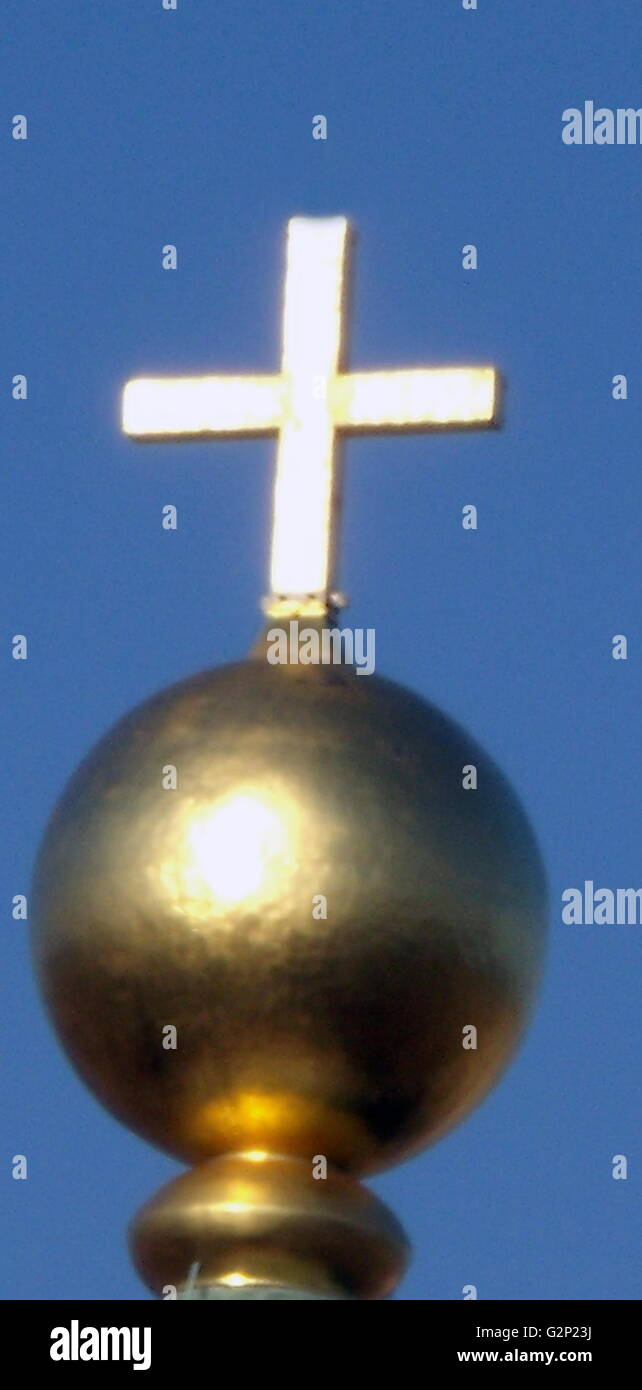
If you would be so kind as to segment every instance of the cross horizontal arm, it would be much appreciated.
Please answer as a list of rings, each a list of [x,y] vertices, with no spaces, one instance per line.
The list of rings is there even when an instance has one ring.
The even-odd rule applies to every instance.
[[[123,430],[127,435],[141,439],[199,436],[217,436],[241,433],[261,433],[280,428],[284,413],[282,377],[273,375],[241,376],[221,375],[186,378],[137,378],[126,384],[123,396]]]
[[[399,429],[416,427],[477,426],[490,425],[496,422],[498,407],[498,374],[493,368],[477,367],[457,367],[379,371],[338,375],[331,384],[331,413],[335,424],[340,428]]]

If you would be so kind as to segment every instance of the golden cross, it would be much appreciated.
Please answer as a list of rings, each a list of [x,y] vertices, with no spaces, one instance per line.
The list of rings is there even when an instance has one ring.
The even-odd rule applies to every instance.
[[[334,590],[340,489],[337,431],[359,433],[394,430],[489,427],[498,423],[499,374],[491,367],[418,368],[353,372],[342,371],[342,329],[349,224],[345,218],[292,218],[288,224],[281,372],[273,375],[136,378],[126,384],[123,396],[123,430],[138,440],[209,438],[278,432],[271,570],[271,595],[263,605],[270,616],[324,615],[342,605]]]

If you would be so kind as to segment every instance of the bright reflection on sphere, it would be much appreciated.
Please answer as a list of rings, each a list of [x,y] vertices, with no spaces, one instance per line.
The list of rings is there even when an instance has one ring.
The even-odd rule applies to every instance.
[[[263,798],[246,792],[232,794],[189,827],[187,874],[196,888],[195,878],[205,883],[215,898],[226,903],[235,903],[262,891],[276,869],[281,867],[289,846],[288,826],[282,813]]]

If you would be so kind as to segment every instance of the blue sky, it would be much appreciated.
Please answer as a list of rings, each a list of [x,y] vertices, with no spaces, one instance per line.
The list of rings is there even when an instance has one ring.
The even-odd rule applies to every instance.
[[[641,887],[640,355],[642,147],[566,147],[560,136],[567,106],[641,107],[639,5],[490,3],[466,13],[457,0],[303,4],[298,0],[236,0],[233,6],[181,0],[174,14],[155,0],[113,0],[106,5],[5,0],[2,121],[4,306],[1,321],[4,542],[2,700],[2,982],[3,1231],[0,1294],[4,1299],[145,1298],[123,1245],[127,1219],[179,1167],[117,1126],[73,1076],[44,1017],[31,974],[26,924],[11,920],[12,895],[27,891],[36,847],[54,799],[83,754],[121,713],[187,673],[243,656],[256,633],[265,581],[273,449],[269,441],[137,447],[119,435],[117,409],[122,381],[140,372],[273,371],[278,363],[283,228],[289,215],[346,213],[358,226],[351,364],[365,366],[495,361],[508,379],[506,426],[500,434],[365,439],[349,443],[342,572],[352,625],[376,626],[378,670],[418,690],[470,729],[515,784],[540,839],[552,891],[550,951],[538,1011],[519,1055],[487,1101],[443,1142],[372,1183],[410,1231],[416,1251],[400,1299],[457,1299],[471,1282],[482,1299],[631,1299],[640,1297],[640,982],[642,926],[563,926],[560,895],[569,886]],[[29,635],[29,661],[11,660],[12,634]],[[621,1152],[630,1160],[628,1181],[612,1181],[611,1158]],[[161,506],[179,507],[179,531],[161,530]],[[12,1154],[28,1155],[28,1181],[11,1180]],[[28,374],[28,401],[11,400],[13,374]],[[177,244],[178,271],[161,270],[161,246]],[[10,138],[13,114],[29,117],[28,141]],[[478,245],[479,270],[462,270],[461,247]],[[628,661],[611,659],[613,635],[628,635]],[[461,508],[478,506],[478,532],[461,529]],[[628,400],[612,400],[614,374],[628,374]],[[312,116],[327,115],[328,141],[312,140]]]

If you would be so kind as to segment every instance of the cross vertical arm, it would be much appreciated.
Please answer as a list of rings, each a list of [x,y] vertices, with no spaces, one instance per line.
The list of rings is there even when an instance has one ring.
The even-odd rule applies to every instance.
[[[265,605],[268,612],[326,613],[331,606],[339,517],[340,465],[330,404],[332,385],[340,366],[345,272],[349,227],[344,217],[318,219],[293,218],[289,223],[283,325],[282,377],[286,388],[288,409],[279,437],[274,497],[274,513],[270,578],[272,593]]]

